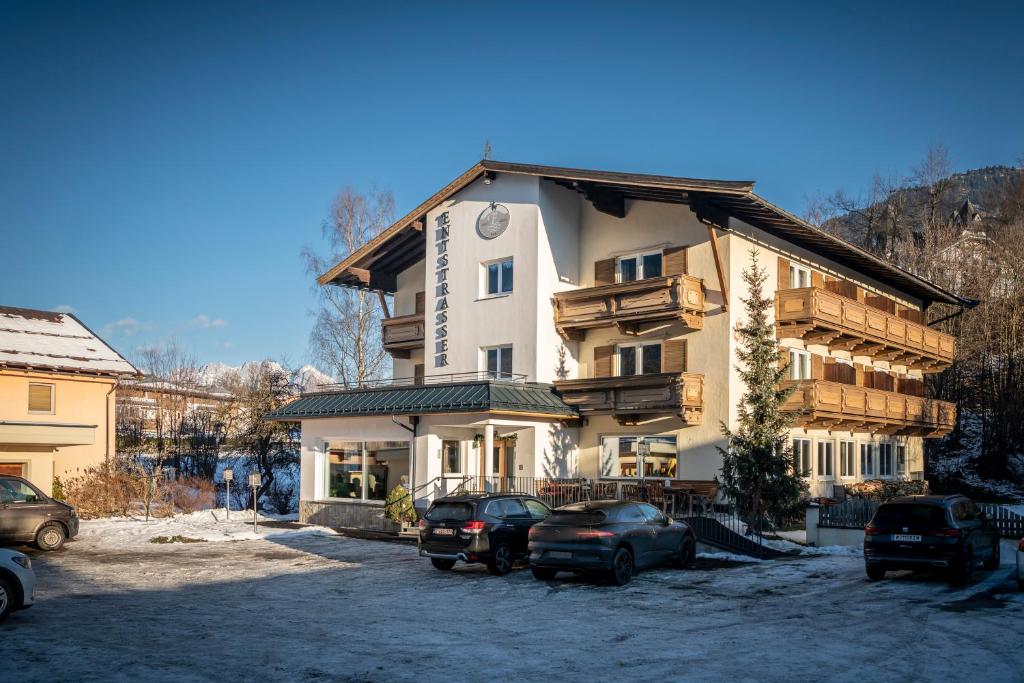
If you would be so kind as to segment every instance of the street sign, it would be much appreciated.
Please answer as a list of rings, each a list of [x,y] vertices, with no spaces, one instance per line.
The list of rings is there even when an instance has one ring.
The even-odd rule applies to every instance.
[[[223,480],[228,482],[233,481],[233,469],[225,469],[223,472]]]
[[[260,475],[257,473],[253,473],[249,475],[249,486],[252,488],[259,488],[261,481]]]

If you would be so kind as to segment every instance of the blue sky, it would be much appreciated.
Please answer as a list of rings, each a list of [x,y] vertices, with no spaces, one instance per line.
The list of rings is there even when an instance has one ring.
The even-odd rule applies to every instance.
[[[809,198],[841,187],[857,194],[874,172],[905,173],[937,142],[947,146],[957,170],[1016,162],[1024,152],[1023,5],[947,3],[700,3],[353,3],[7,2],[0,23],[0,251],[0,304],[40,308],[69,307],[124,354],[175,337],[204,361],[240,362],[267,356],[305,363],[313,293],[298,252],[305,246],[321,246],[320,229],[333,195],[344,185],[393,189],[402,214],[478,160],[486,139],[501,160],[756,181],[759,194],[799,214]]]

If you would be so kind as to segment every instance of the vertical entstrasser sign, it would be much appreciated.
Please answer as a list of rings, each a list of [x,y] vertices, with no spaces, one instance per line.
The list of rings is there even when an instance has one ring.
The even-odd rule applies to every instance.
[[[435,313],[435,367],[444,367],[448,365],[447,352],[448,348],[447,331],[447,314],[448,278],[449,260],[447,248],[450,234],[450,224],[449,213],[446,211],[436,218],[435,244],[437,252],[435,274],[436,272]]]

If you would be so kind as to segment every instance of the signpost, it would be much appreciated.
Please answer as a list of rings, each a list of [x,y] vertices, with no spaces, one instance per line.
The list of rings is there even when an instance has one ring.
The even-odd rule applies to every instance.
[[[253,521],[254,525],[254,533],[258,533],[257,521],[258,517],[257,510],[257,491],[260,485],[260,475],[254,472],[249,475],[249,484],[252,490],[253,507],[254,517]]]
[[[229,468],[224,470],[223,474],[223,478],[226,484],[226,497],[225,501],[226,515],[226,520],[230,521],[230,489],[233,478],[233,470]]]

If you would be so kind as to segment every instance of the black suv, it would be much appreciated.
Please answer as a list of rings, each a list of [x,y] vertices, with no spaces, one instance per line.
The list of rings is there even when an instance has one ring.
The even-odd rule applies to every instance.
[[[533,497],[520,494],[475,493],[441,498],[433,502],[419,523],[419,552],[421,556],[429,557],[434,567],[443,570],[450,570],[458,560],[470,563],[484,562],[491,574],[500,575],[508,573],[516,560],[526,558],[529,528],[551,515],[551,510],[543,502]]]
[[[946,570],[952,584],[962,584],[970,581],[975,567],[980,561],[987,570],[997,569],[1000,561],[1000,535],[972,500],[962,495],[945,496],[911,496],[895,498],[879,506],[872,519],[865,528],[864,554],[867,576],[872,580],[883,579],[887,570],[936,568]]]
[[[63,546],[66,539],[74,537],[79,531],[79,520],[73,506],[50,498],[24,478],[0,474],[0,542],[7,543],[34,542],[41,550],[56,550]]]

